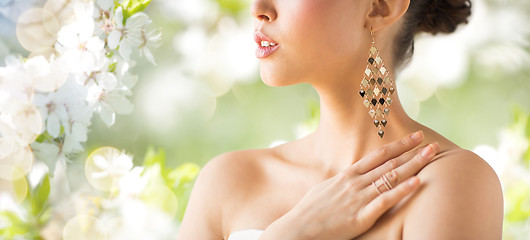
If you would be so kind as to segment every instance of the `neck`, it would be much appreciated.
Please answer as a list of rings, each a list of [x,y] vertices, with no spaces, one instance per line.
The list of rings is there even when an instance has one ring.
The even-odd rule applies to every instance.
[[[325,87],[336,87],[334,88],[326,88],[314,86],[320,97],[320,106],[321,112],[319,125],[316,131],[307,137],[306,139],[311,147],[313,164],[318,167],[330,173],[334,174],[359,160],[370,152],[385,144],[389,143],[396,140],[418,128],[414,126],[415,121],[409,118],[402,106],[400,102],[396,91],[391,97],[393,102],[390,106],[390,114],[385,118],[389,123],[383,128],[384,134],[382,139],[378,134],[378,128],[373,125],[373,118],[368,114],[369,109],[364,106],[363,100],[358,93],[360,89],[359,83],[355,82],[348,86],[339,86],[334,84],[330,84]]]

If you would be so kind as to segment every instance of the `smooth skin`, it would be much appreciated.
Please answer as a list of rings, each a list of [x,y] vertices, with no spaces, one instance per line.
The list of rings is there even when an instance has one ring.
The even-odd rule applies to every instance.
[[[501,239],[503,208],[502,190],[497,176],[488,164],[474,153],[461,148],[431,129],[411,119],[404,111],[397,93],[394,94],[384,138],[380,139],[369,115],[357,93],[366,63],[371,42],[370,29],[374,31],[379,51],[394,78],[393,39],[401,27],[403,17],[409,5],[409,0],[254,0],[251,11],[255,21],[255,29],[266,34],[280,45],[272,55],[260,60],[261,79],[269,86],[284,86],[306,82],[314,87],[320,97],[321,116],[317,130],[306,137],[273,148],[236,151],[219,155],[204,166],[195,184],[177,239],[226,239],[231,232],[247,229],[261,229],[266,231],[260,239],[449,239]],[[394,169],[398,179],[394,189],[379,196],[370,182],[385,174],[389,174],[390,169]],[[421,143],[406,143],[408,134],[419,130],[423,131]],[[420,149],[430,148],[438,154],[430,159],[421,157]],[[404,180],[417,173],[410,185]],[[403,145],[399,150],[387,150],[397,145]]]

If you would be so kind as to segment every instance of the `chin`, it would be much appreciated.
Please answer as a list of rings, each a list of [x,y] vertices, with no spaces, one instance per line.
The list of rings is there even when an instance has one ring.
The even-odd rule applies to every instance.
[[[263,82],[265,84],[271,87],[279,87],[293,85],[299,83],[294,81],[297,78],[291,78],[283,76],[279,76],[278,74],[275,74],[275,71],[265,70],[261,69],[260,71],[260,75]]]
[[[278,87],[287,86],[291,85],[296,84],[296,83],[285,81],[281,79],[275,78],[266,78],[262,76],[261,78],[264,84],[265,84],[271,87]]]
[[[282,81],[270,80],[272,79],[264,78],[262,76],[262,79],[263,83],[271,87],[279,87],[291,85],[293,84],[288,84]]]

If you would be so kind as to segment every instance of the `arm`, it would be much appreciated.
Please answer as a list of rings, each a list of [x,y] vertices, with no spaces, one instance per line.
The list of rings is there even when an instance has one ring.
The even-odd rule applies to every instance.
[[[223,219],[228,220],[222,214],[222,207],[226,198],[229,202],[238,196],[237,191],[242,191],[250,182],[254,181],[259,172],[252,163],[247,160],[252,158],[246,155],[246,151],[235,151],[222,154],[214,158],[203,167],[194,185],[186,211],[177,238],[179,240],[194,240],[198,239],[211,240],[217,240],[224,239],[223,232]],[[275,221],[275,222],[265,230],[264,239],[301,239],[299,234],[294,231],[295,225],[299,221],[287,214]],[[298,229],[304,228],[297,225]]]
[[[218,173],[219,172],[215,169],[218,161],[214,159],[203,167],[194,185],[184,217],[177,236],[177,240],[193,240],[197,239],[212,240],[216,240],[223,239],[221,225],[221,213],[218,198],[216,195],[216,189],[218,189],[215,184]]]
[[[409,203],[410,210],[405,219],[403,231],[403,239],[412,240],[429,239],[434,240],[441,239],[478,239],[482,240],[491,239],[501,239],[502,235],[503,203],[501,186],[496,174],[486,162],[472,152],[465,150],[448,155],[430,164],[418,175],[425,185],[413,198]]]

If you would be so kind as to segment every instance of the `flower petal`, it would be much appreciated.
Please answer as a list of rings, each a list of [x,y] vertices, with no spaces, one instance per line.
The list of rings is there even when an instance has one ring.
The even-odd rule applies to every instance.
[[[80,123],[77,122],[73,124],[72,129],[72,134],[71,132],[72,137],[73,137],[81,142],[85,142],[87,139],[87,127],[84,125]]]
[[[121,6],[118,6],[115,10],[114,16],[116,25],[119,28],[123,28],[123,10]]]
[[[143,49],[142,49],[144,54],[145,54],[146,59],[150,61],[153,65],[156,65],[156,63],[154,59],[154,56],[153,55],[147,47],[143,47]]]
[[[130,44],[126,41],[122,41],[119,50],[120,54],[124,60],[129,61],[130,56],[132,51],[131,48]]]
[[[86,48],[90,51],[94,53],[97,53],[102,50],[104,46],[104,42],[98,37],[97,36],[93,36],[88,40],[86,44]]]
[[[150,20],[146,13],[140,12],[139,12],[134,14],[126,20],[126,25],[125,25],[127,29],[135,29],[140,28],[150,23]]]
[[[52,113],[53,114],[48,115],[46,128],[48,133],[55,138],[56,138],[59,136],[60,132],[60,123],[59,119],[57,115]]]
[[[103,170],[105,170],[109,168],[110,167],[109,163],[106,158],[101,155],[96,155],[92,157],[95,165],[99,168]]]
[[[96,2],[99,7],[104,10],[108,10],[112,8],[114,4],[114,1],[112,0],[97,0]]]
[[[134,108],[132,104],[125,96],[121,95],[114,95],[106,100],[108,103],[116,113],[121,114],[128,114],[132,112]]]
[[[110,49],[116,49],[119,44],[121,37],[121,32],[115,29],[113,29],[110,33],[108,37],[108,42],[107,42]]]
[[[99,115],[102,121],[109,127],[113,125],[115,121],[115,114],[110,107],[103,105],[102,105],[100,110]]]

